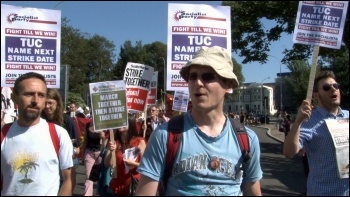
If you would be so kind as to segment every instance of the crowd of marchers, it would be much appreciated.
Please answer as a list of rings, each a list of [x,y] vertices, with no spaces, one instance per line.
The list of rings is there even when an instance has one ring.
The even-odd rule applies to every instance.
[[[17,107],[18,115],[17,119],[10,123],[4,121],[4,111],[1,117],[1,195],[36,195],[72,195],[76,182],[76,169],[79,164],[84,165],[86,178],[83,196],[92,196],[95,190],[99,196],[162,195],[192,195],[258,196],[262,195],[260,181],[264,175],[260,162],[260,144],[257,135],[241,121],[234,123],[234,119],[245,119],[238,116],[224,113],[223,109],[225,96],[239,86],[230,54],[226,49],[217,46],[201,48],[180,70],[180,75],[187,83],[192,106],[186,113],[174,116],[166,115],[163,107],[155,105],[149,106],[146,118],[140,113],[128,112],[128,126],[112,130],[94,131],[94,122],[88,107],[84,110],[75,103],[70,103],[69,110],[64,106],[59,92],[55,89],[47,88],[45,78],[40,73],[30,72],[22,75],[15,81],[12,98]],[[287,157],[292,157],[302,150],[306,153],[309,166],[307,185],[307,195],[349,195],[349,183],[348,172],[340,177],[338,168],[340,160],[331,136],[332,130],[328,125],[329,120],[339,120],[348,122],[349,112],[340,108],[340,86],[332,72],[326,70],[317,76],[314,83],[313,97],[317,103],[317,107],[312,106],[308,100],[302,102],[293,124],[290,127],[290,117],[285,116],[284,126],[290,128],[285,132],[284,153]],[[242,154],[237,130],[244,130],[249,149],[248,154]],[[168,145],[177,142],[176,148]],[[93,188],[95,181],[98,188]],[[179,128],[177,132],[173,128]]]

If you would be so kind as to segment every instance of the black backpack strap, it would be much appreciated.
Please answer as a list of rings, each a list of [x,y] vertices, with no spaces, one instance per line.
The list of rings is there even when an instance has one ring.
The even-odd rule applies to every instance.
[[[168,136],[166,157],[166,163],[163,177],[160,190],[161,189],[160,193],[166,194],[165,193],[167,182],[168,180],[171,175],[171,173],[173,166],[175,157],[177,153],[178,149],[182,136],[184,124],[184,115],[182,114],[183,115],[176,116],[170,119],[168,123]]]
[[[240,148],[242,153],[243,161],[242,166],[243,176],[244,178],[246,174],[246,170],[249,164],[251,157],[250,151],[250,147],[248,135],[246,130],[244,126],[237,120],[230,118],[230,121],[232,125],[234,132],[236,135],[239,142]]]

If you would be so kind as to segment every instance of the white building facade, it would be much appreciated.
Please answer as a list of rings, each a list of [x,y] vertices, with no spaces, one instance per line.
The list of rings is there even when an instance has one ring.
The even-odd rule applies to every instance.
[[[246,113],[263,114],[272,115],[276,113],[277,111],[275,107],[273,87],[257,83],[245,83],[239,87],[225,100],[224,107],[224,112],[228,112],[230,111],[236,113],[242,112]]]

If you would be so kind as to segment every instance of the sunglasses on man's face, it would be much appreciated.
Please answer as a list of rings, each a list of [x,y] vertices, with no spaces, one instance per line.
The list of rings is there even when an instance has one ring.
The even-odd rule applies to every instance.
[[[214,73],[203,73],[200,75],[197,73],[189,73],[188,78],[188,80],[197,80],[199,77],[200,76],[201,81],[205,83],[211,82],[211,81],[215,80],[217,75]]]
[[[325,91],[329,91],[332,87],[337,90],[339,89],[340,85],[341,84],[335,83],[331,84],[326,84],[322,86],[322,89]]]

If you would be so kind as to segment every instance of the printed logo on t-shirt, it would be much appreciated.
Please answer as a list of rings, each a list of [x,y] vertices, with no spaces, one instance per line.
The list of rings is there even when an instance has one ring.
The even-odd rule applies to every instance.
[[[34,182],[31,178],[30,175],[34,173],[31,173],[36,170],[37,166],[38,168],[40,166],[36,163],[38,160],[39,154],[38,152],[32,153],[30,153],[25,150],[23,151],[17,151],[19,152],[15,153],[15,157],[11,162],[10,160],[10,164],[13,170],[14,171],[23,175],[23,176],[24,177],[17,181],[23,184],[28,184]]]

